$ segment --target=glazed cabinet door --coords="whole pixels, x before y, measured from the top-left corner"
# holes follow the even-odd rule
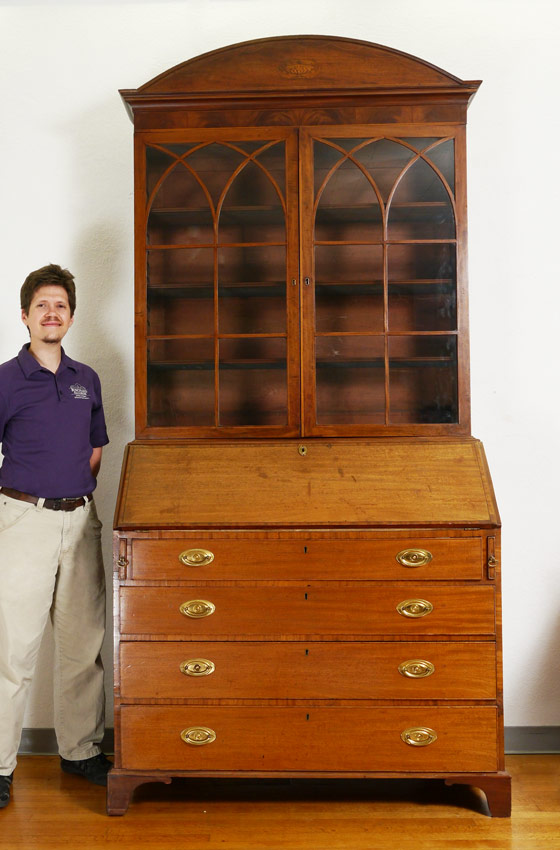
[[[301,132],[302,175],[302,249],[304,361],[303,370],[304,432],[311,435],[432,434],[468,432],[468,405],[461,403],[468,392],[463,256],[458,249],[463,235],[465,198],[460,176],[464,152],[464,132],[435,127],[413,128],[370,126],[306,129]]]
[[[137,387],[146,389],[137,393],[138,436],[293,436],[299,432],[299,351],[297,163],[297,136],[294,129],[155,131],[136,135],[136,276],[136,351]]]

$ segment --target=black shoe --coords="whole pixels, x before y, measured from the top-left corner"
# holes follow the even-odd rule
[[[6,807],[10,801],[10,790],[12,782],[13,777],[13,773],[8,776],[0,776],[0,808]]]
[[[81,776],[96,785],[107,786],[107,774],[113,765],[102,752],[97,755],[83,760],[67,760],[61,757],[61,768],[64,772]]]

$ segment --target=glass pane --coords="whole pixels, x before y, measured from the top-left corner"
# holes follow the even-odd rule
[[[456,330],[456,303],[455,286],[451,283],[435,283],[419,284],[389,284],[389,331],[404,330],[429,331]]]
[[[164,212],[155,210],[150,213],[148,224],[148,235],[147,240],[149,245],[178,245],[201,244],[213,244],[213,223],[210,211],[205,212],[200,210],[192,211],[181,210]]]
[[[286,339],[229,339],[220,341],[220,426],[277,426],[287,424],[287,380]]]
[[[315,246],[315,284],[368,282],[373,283],[383,282],[383,251],[380,245],[331,245],[327,246]]]
[[[409,144],[419,152],[424,150],[438,141],[440,137],[403,137],[403,141]]]
[[[212,334],[214,329],[213,290],[213,285],[192,286],[187,289],[165,290],[148,290],[148,333],[152,335]]]
[[[284,333],[286,329],[286,308],[285,285],[276,286],[272,285],[237,287],[219,286],[219,327],[220,333],[235,334]]]
[[[146,189],[147,199],[150,197],[158,181],[169,167],[170,168],[176,161],[176,157],[169,152],[148,146],[146,148]]]
[[[344,159],[344,153],[338,150],[325,142],[315,141],[314,144],[314,196],[315,198],[328,175],[334,165]],[[340,139],[329,140],[340,146],[341,141]],[[356,140],[351,140],[353,146]]]
[[[218,253],[219,261],[219,324],[221,333],[284,333],[286,329],[286,248],[277,246],[263,247],[248,246],[236,248],[220,248]]]
[[[241,165],[245,159],[245,154],[224,144],[216,143],[210,143],[197,148],[184,160],[196,174],[200,181],[204,184],[212,199],[215,208],[216,207],[229,180],[237,167]]]
[[[277,186],[281,197],[285,198],[286,187],[285,186],[285,143],[281,142],[265,148],[262,152],[258,154],[255,158],[264,170],[264,171]],[[262,147],[262,141],[258,143]]]
[[[437,244],[427,245],[409,244],[407,245],[388,245],[388,277],[389,283],[430,283],[455,284],[456,278],[456,249],[454,244]]]
[[[404,167],[416,155],[407,147],[397,142],[385,139],[379,139],[355,151],[354,156],[368,171],[372,176],[385,202],[386,202],[393,187]]]
[[[322,182],[327,179],[320,196],[317,208],[315,223],[315,240],[320,241],[370,241],[382,239],[382,215],[377,196],[371,183],[357,164],[349,159],[342,159],[338,151],[335,160],[341,163],[330,175],[326,164],[333,161],[333,149],[321,143],[315,143],[316,159],[316,177],[322,174]]]
[[[422,159],[417,159],[406,172],[398,184],[388,211],[388,232],[390,240],[413,239],[446,239],[455,237],[455,226],[453,208],[448,194],[440,178],[431,166]]]
[[[214,426],[214,369],[213,340],[194,340],[149,341],[148,358],[148,425],[153,426]]]
[[[191,171],[181,163],[177,163],[167,174],[159,186],[153,199],[151,211],[173,211],[186,209],[196,211],[201,211],[206,215],[210,210],[210,203],[203,189]]]
[[[164,147],[176,155],[180,157],[192,150],[200,144],[197,142],[191,142],[189,143],[171,144],[165,143]]]
[[[376,284],[344,285],[315,285],[316,327],[318,332],[360,332],[383,331],[384,323],[384,307],[383,286],[381,282]]]
[[[285,227],[285,215],[277,188],[271,180],[271,175],[260,167],[255,162],[249,161],[234,178],[225,196],[219,220],[219,243],[276,242],[284,242],[286,238]]]
[[[455,172],[454,149],[454,140],[450,139],[440,144],[426,152],[425,156],[436,165],[443,175],[453,192],[455,191]]]
[[[322,424],[367,424],[372,423],[383,424],[385,420],[384,336],[362,336],[340,337],[329,336],[316,338],[317,394],[317,423]]]
[[[218,252],[219,282],[223,285],[255,283],[261,284],[272,283],[278,286],[284,285],[286,280],[286,248],[282,246],[245,246],[243,247],[221,247]]]
[[[149,244],[159,245],[170,244],[212,243],[214,238],[213,217],[208,198],[194,176],[180,163],[172,168],[156,191],[148,217],[147,236]]]
[[[147,253],[147,280],[149,289],[173,290],[179,288],[207,286],[212,286],[214,278],[214,254],[211,248],[192,248],[188,249],[152,250]]]
[[[434,337],[426,336],[408,336],[389,338],[390,408],[390,424],[454,423],[458,420],[457,369],[457,338],[451,335]]]

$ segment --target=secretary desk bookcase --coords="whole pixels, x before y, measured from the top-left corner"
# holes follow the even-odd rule
[[[179,777],[424,777],[478,786],[486,793],[492,815],[509,815],[511,782],[504,770],[501,673],[499,519],[482,445],[470,436],[466,260],[465,122],[467,106],[478,87],[412,56],[364,41],[318,36],[269,38],[235,45],[187,61],[135,90],[121,91],[135,129],[136,439],[126,450],[115,520],[115,767],[109,777],[108,812],[123,815],[136,785]]]

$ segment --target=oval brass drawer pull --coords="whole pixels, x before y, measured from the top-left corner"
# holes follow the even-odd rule
[[[431,561],[433,556],[428,550],[417,548],[409,548],[399,552],[396,556],[397,562],[406,567],[418,567],[426,565]]]
[[[186,728],[181,733],[181,739],[186,743],[197,746],[200,746],[211,743],[216,740],[216,735],[215,731],[208,727],[198,726]]]
[[[409,599],[403,601],[396,606],[397,611],[403,616],[411,618],[420,618],[430,614],[433,610],[433,605],[429,601],[422,599]]]
[[[213,614],[215,610],[215,605],[207,600],[201,600],[191,600],[183,603],[180,607],[180,612],[186,616],[192,618],[202,618],[207,617]]]
[[[215,664],[209,660],[201,658],[194,659],[190,659],[185,661],[180,664],[180,670],[185,675],[195,677],[211,675],[215,670]]]
[[[418,679],[427,677],[433,674],[435,670],[434,664],[426,660],[414,659],[403,662],[398,666],[398,670],[401,675],[405,677]]]
[[[180,561],[187,566],[203,566],[211,563],[214,559],[214,554],[209,550],[197,548],[193,548],[184,551],[178,556]]]
[[[435,731],[428,727],[412,727],[401,732],[401,738],[403,742],[411,746],[420,747],[427,746],[437,740],[437,735]]]

